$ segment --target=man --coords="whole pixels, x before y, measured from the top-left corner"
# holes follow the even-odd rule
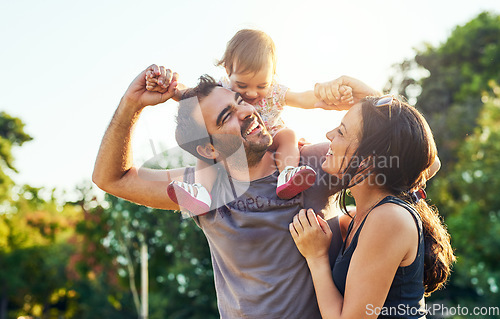
[[[196,97],[200,104],[188,114],[199,126],[205,126],[207,132],[213,139],[194,146],[190,152],[207,159],[224,160],[228,172],[219,175],[212,191],[212,197],[220,204],[206,215],[194,217],[195,222],[204,231],[210,247],[220,314],[222,318],[321,318],[307,264],[298,251],[289,232],[288,225],[301,208],[312,208],[318,212],[326,207],[330,196],[335,191],[330,186],[335,183],[322,171],[320,157],[326,153],[327,145],[304,146],[301,151],[302,163],[313,167],[318,173],[316,184],[301,194],[289,200],[278,199],[275,191],[278,172],[271,153],[266,151],[272,140],[255,109],[243,101],[239,95],[207,80],[192,91],[191,96]],[[106,192],[139,204],[167,210],[180,208],[166,196],[167,185],[173,180],[193,182],[194,170],[184,168],[165,171],[141,171],[132,165],[131,136],[134,127],[144,107],[164,102],[176,94],[177,75],[153,65],[137,76],[123,96],[103,139],[97,158],[93,175],[93,182]],[[145,74],[149,72],[162,72],[163,80],[170,85],[166,93],[146,91]],[[339,85],[351,85],[355,97],[378,94],[365,85],[352,79],[343,77],[329,84],[329,88]],[[338,218],[328,220],[335,235],[331,247],[331,255],[335,257],[341,243]],[[243,145],[247,167],[243,169],[238,165],[242,158],[230,159],[234,146]],[[318,90],[330,95],[333,101],[339,92],[319,85]],[[242,189],[236,199],[225,200],[226,194],[234,194],[234,189]]]

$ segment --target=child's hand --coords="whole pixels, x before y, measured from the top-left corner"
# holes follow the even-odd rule
[[[171,85],[174,85],[174,88],[176,88],[178,76],[177,72],[173,72],[169,69],[166,69],[162,66],[159,67],[155,66],[147,71],[145,76],[146,84],[146,89],[153,92],[166,93]]]
[[[126,105],[134,109],[139,110],[150,105],[156,105],[164,102],[171,98],[174,98],[177,90],[177,75],[175,72],[171,77],[170,85],[164,93],[147,91],[146,86],[146,79],[148,72],[150,75],[159,73],[160,67],[153,64],[138,75],[129,86],[123,97],[124,100],[127,101]]]
[[[336,81],[330,81],[332,82],[318,83],[315,85],[314,92],[315,96],[322,101],[316,103],[315,107],[319,107],[330,110],[348,110],[354,103],[354,98],[352,92],[352,88],[346,85],[340,84]]]
[[[314,90],[315,95],[321,102],[316,103],[315,107],[322,107],[317,104],[336,105],[331,109],[347,110],[355,103],[362,101],[366,96],[380,96],[381,94],[360,80],[347,76],[342,76],[330,82],[316,84]],[[343,86],[351,88],[352,100],[346,97],[348,103],[344,103],[341,99],[342,95],[341,91],[348,88],[342,89]],[[349,94],[345,91],[347,97]]]
[[[165,89],[158,85],[158,80],[159,76],[157,75],[153,75],[149,70],[147,75],[146,73],[146,79],[145,77],[146,83],[146,88],[148,91],[164,93],[165,92],[161,92]]]
[[[339,91],[341,95],[341,103],[347,103],[351,105],[354,104],[354,97],[352,93],[352,88],[346,85],[342,85],[339,90]]]

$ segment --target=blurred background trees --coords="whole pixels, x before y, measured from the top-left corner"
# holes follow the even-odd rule
[[[149,278],[149,318],[218,318],[210,256],[205,236],[190,219],[183,219],[178,213],[147,208],[108,195],[98,201],[90,184],[76,186],[79,200],[66,202],[53,190],[14,184],[10,176],[16,172],[12,149],[32,139],[24,130],[22,120],[0,112],[0,319],[29,315],[36,318],[137,318],[141,301],[140,262],[140,246],[147,246]],[[434,294],[428,301],[471,307],[477,305],[498,306],[500,274],[500,198],[497,194],[500,182],[500,16],[484,12],[463,26],[458,26],[444,43],[436,47],[428,45],[417,51],[415,57],[394,65],[386,90],[403,94],[424,113],[434,131],[443,168],[429,183],[428,194],[443,216],[452,236],[452,244],[456,251],[457,261],[447,288]]]
[[[463,26],[456,27],[446,42],[437,47],[428,46],[417,52],[415,57],[395,65],[386,89],[404,96],[423,112],[433,131],[443,168],[429,183],[428,195],[444,217],[452,237],[452,244],[458,257],[447,289],[434,294],[430,300],[439,301],[445,300],[452,305],[460,304],[466,306],[498,306],[500,298],[499,288],[500,272],[498,265],[500,258],[500,198],[497,193],[500,188],[500,76],[500,16],[485,11]]]
[[[477,120],[478,125],[460,146],[456,152],[457,156],[457,162],[449,173],[439,176],[430,188],[434,201],[446,219],[449,230],[452,235],[452,243],[458,257],[456,266],[448,289],[441,294],[466,304],[471,299],[479,304],[490,305],[498,305],[500,298],[499,288],[500,280],[500,270],[498,266],[500,241],[500,198],[497,191],[500,187],[500,87],[494,83],[490,83],[495,94],[483,97],[484,104],[479,113]]]
[[[0,112],[0,319],[28,316],[35,318],[138,318],[141,288],[140,275],[140,244],[146,245],[149,268],[149,318],[218,318],[212,268],[207,241],[199,228],[190,219],[183,219],[178,212],[158,210],[136,205],[107,194],[103,200],[98,200],[90,184],[75,187],[80,199],[73,202],[64,202],[51,190],[15,184],[9,176],[16,171],[11,149],[31,140],[30,136],[23,131],[24,125],[21,120]]]
[[[494,93],[489,84],[492,79],[500,84],[500,16],[484,12],[464,25],[456,27],[449,37],[446,42],[437,47],[424,44],[425,48],[417,51],[415,57],[395,65],[386,89],[403,95],[425,115],[433,131],[439,150],[439,154],[443,164],[443,171],[448,172],[457,160],[457,152],[465,137],[472,133],[477,124],[477,118],[483,104],[482,95]]]

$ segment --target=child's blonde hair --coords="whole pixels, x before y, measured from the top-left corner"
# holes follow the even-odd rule
[[[217,62],[216,66],[223,66],[227,70],[229,77],[234,71],[238,73],[245,73],[249,72],[258,73],[271,59],[273,66],[273,75],[276,70],[276,63],[275,44],[269,35],[262,31],[250,29],[242,29],[236,33],[233,37],[227,44],[226,50],[221,60]],[[236,61],[237,65],[237,70],[232,70]]]

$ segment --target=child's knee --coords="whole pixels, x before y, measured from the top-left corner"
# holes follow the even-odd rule
[[[277,134],[280,140],[284,140],[288,141],[297,142],[297,137],[295,133],[292,129],[287,128],[283,128],[285,129],[280,130]]]

